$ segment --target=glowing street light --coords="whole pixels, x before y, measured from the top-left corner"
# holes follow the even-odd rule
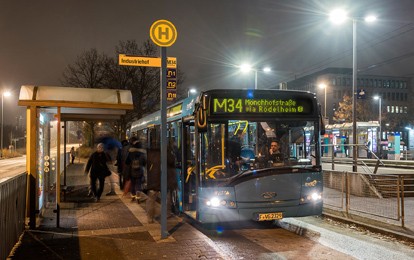
[[[3,123],[4,115],[4,97],[8,97],[11,96],[11,92],[3,90],[1,94],[1,110],[2,108],[1,117],[1,148],[1,154],[0,156],[3,157],[3,129],[4,121]]]
[[[195,88],[190,88],[188,91],[188,97],[196,95],[197,91]]]
[[[353,74],[353,79],[352,90],[353,96],[352,101],[353,99],[352,106],[352,121],[353,119],[352,127],[353,143],[355,144],[357,143],[356,116],[356,106],[357,98],[356,94],[357,76],[357,22],[362,19],[352,17],[348,17],[347,12],[340,9],[338,9],[331,12],[329,16],[331,21],[336,24],[340,24],[348,20],[352,20],[353,24],[353,60],[352,64]],[[353,171],[357,173],[357,147],[353,144]],[[363,19],[367,22],[372,22],[376,20],[375,16],[370,15]]]
[[[255,73],[255,80],[254,89],[257,89],[258,76],[258,70],[257,69],[253,68],[250,64],[245,63],[241,65],[240,64],[239,68],[241,72],[246,73],[251,72],[249,71],[254,71]],[[261,70],[259,70],[259,71],[263,71],[263,72],[267,73],[271,72],[271,68],[270,67],[266,67]]]

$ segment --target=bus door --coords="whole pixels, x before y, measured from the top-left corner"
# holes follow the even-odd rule
[[[173,209],[174,213],[178,214],[183,211],[182,194],[183,187],[182,182],[183,184],[182,171],[182,130],[182,121],[176,121],[168,123],[167,130],[168,141],[172,146],[173,151],[175,159],[175,176],[177,184],[177,189],[172,191],[172,199]]]
[[[183,210],[186,212],[190,211],[194,211],[194,217],[195,219],[196,201],[197,184],[196,167],[196,148],[195,141],[196,143],[194,120],[189,122],[183,122],[182,133],[182,172],[185,174],[182,174],[183,184]]]

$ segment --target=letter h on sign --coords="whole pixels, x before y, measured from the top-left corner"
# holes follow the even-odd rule
[[[163,35],[167,41],[168,40],[170,39],[169,34],[169,29],[168,27],[164,28],[166,30],[162,31],[163,28],[162,27],[158,27],[158,39],[161,39]]]

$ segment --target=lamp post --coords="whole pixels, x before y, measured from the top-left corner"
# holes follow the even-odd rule
[[[319,88],[325,89],[324,90],[324,115],[325,119],[327,115],[326,113],[327,109],[326,111],[327,106],[326,101],[327,103],[327,85],[323,83],[321,83],[320,85],[319,83]]]
[[[345,11],[337,9],[330,13],[330,17],[331,21],[337,24],[342,23],[348,19],[351,19],[353,23],[353,43],[352,48],[353,52],[352,73],[353,77],[352,92],[353,96],[352,101],[353,99],[352,106],[352,124],[353,148],[353,172],[357,172],[357,146],[354,144],[357,144],[357,133],[356,110],[356,106],[357,98],[356,94],[357,80],[357,26],[358,18],[348,18],[347,14]],[[367,22],[372,22],[376,20],[376,17],[371,15],[363,19]]]
[[[251,71],[254,71],[255,75],[254,82],[254,89],[257,89],[258,85],[258,70],[253,68],[252,67],[252,66],[246,63],[243,64],[239,66],[240,70],[244,73],[247,73]],[[271,72],[271,68],[269,67],[265,67],[262,71],[266,73]]]
[[[3,158],[3,136],[4,114],[4,97],[7,96],[5,97],[11,96],[11,93],[8,91],[3,91],[1,94],[1,110],[2,108],[1,117],[1,148],[1,158]]]
[[[374,96],[374,99],[379,101],[379,134],[378,138],[379,142],[379,149],[378,149],[381,154],[381,148],[382,132],[381,128],[382,124],[382,109],[381,102],[382,100],[380,96]]]

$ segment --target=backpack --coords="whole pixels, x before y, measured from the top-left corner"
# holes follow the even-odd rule
[[[131,177],[135,178],[139,178],[143,176],[143,171],[141,163],[141,154],[134,156],[131,161]]]

